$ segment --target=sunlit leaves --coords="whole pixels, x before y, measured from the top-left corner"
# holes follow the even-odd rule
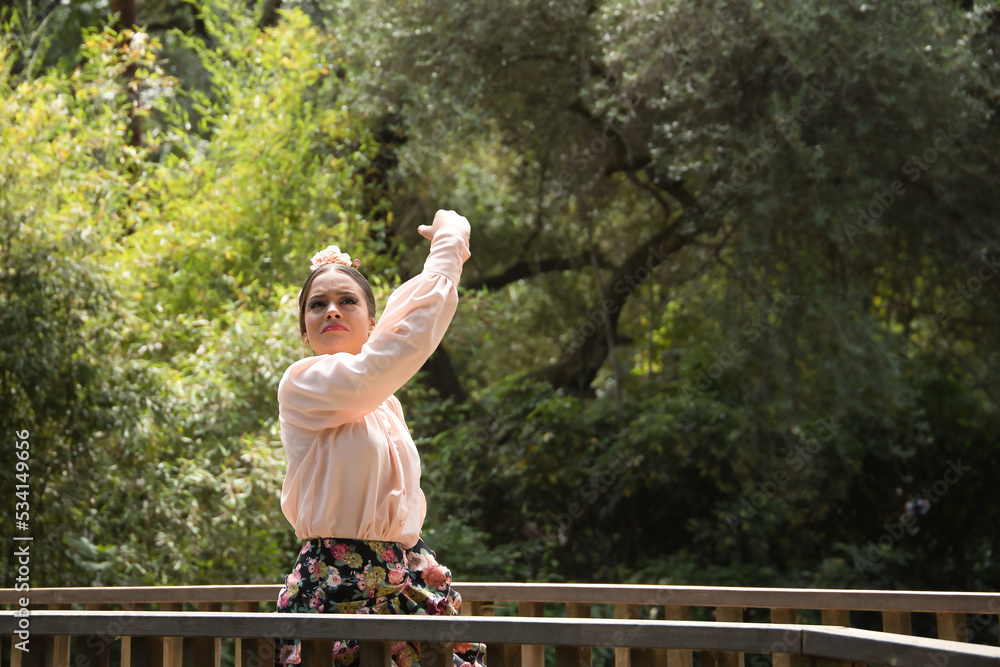
[[[34,78],[5,71],[0,79],[0,233],[0,318],[5,340],[0,362],[4,425],[32,431],[36,479],[48,482],[37,500],[38,530],[56,534],[39,558],[51,583],[203,582],[264,577],[283,565],[293,537],[277,503],[284,462],[277,436],[275,389],[285,367],[305,352],[296,334],[294,298],[311,254],[336,232],[339,244],[366,258],[378,286],[379,262],[364,251],[379,229],[367,223],[367,207],[378,203],[362,182],[376,146],[349,112],[348,83],[335,75],[330,45],[301,12],[288,12],[275,27],[261,30],[238,2],[205,5],[212,44],[179,36],[212,78],[207,90],[164,76],[157,41],[140,32],[86,31],[75,68]],[[134,117],[143,116],[141,141],[129,141]],[[259,558],[252,568],[245,561],[245,547],[252,543]],[[83,568],[66,568],[67,559],[78,558]]]

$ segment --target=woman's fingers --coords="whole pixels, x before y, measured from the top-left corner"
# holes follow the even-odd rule
[[[464,217],[452,210],[437,210],[433,223],[436,231],[447,228],[456,230],[466,234],[470,233],[470,226],[468,220]]]
[[[452,229],[468,235],[471,230],[468,220],[464,217],[451,210],[437,210],[431,226],[423,225],[418,226],[418,234],[432,241],[436,234],[446,229]]]

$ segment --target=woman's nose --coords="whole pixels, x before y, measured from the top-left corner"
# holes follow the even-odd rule
[[[338,318],[342,316],[336,308],[335,305],[331,304],[326,314],[326,318],[329,319],[333,317]]]

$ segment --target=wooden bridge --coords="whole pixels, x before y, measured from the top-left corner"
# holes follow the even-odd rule
[[[131,667],[219,667],[223,664],[248,667],[273,665],[274,637],[303,639],[303,667],[329,667],[334,639],[352,638],[361,641],[360,667],[386,667],[391,640],[423,641],[422,664],[428,667],[450,667],[453,643],[487,642],[489,667],[544,667],[546,646],[551,648],[557,667],[591,667],[596,646],[613,649],[614,667],[790,667],[802,665],[879,665],[925,667],[1000,666],[1000,648],[980,642],[984,636],[996,643],[1000,593],[980,593],[612,585],[498,583],[455,583],[464,600],[462,617],[272,614],[279,585],[73,588],[34,589],[24,592],[0,588],[0,632],[11,667],[106,667],[113,664]],[[851,628],[852,612],[870,628]],[[913,636],[915,626],[936,637]],[[26,640],[27,653],[13,647]],[[881,631],[869,627],[880,619]],[[20,608],[27,599],[27,614]]]

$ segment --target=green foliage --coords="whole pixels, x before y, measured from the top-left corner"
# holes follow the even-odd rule
[[[156,211],[128,250],[135,253],[136,281],[148,286],[143,298],[148,308],[167,308],[166,315],[205,316],[229,306],[262,306],[281,284],[295,283],[319,243],[332,236],[363,243],[365,233],[377,238],[377,228],[368,225],[362,216],[362,181],[374,147],[361,125],[347,115],[346,100],[339,91],[346,85],[332,73],[337,66],[326,42],[301,13],[291,13],[275,28],[260,32],[251,19],[230,8],[221,16],[207,14],[204,21],[215,45],[211,49],[195,38],[183,38],[182,44],[195,53],[212,82],[210,91],[186,90],[190,105],[173,105],[165,115],[164,128],[155,128],[148,139],[162,154],[154,182]]]
[[[276,388],[284,368],[304,352],[297,335],[295,296],[310,255],[332,239],[358,252],[378,236],[378,229],[363,219],[364,175],[374,146],[341,109],[346,103],[324,40],[301,13],[289,12],[278,26],[262,31],[234,5],[217,4],[204,18],[213,47],[194,39],[183,39],[212,79],[209,91],[187,90],[197,122],[180,103],[163,109],[162,125],[147,133],[147,141],[159,154],[150,188],[155,210],[123,245],[120,262],[129,269],[129,284],[136,286],[135,314],[142,325],[127,343],[156,369],[163,388],[161,457],[149,458],[144,492],[150,499],[152,529],[140,537],[139,552],[167,548],[170,558],[150,559],[149,567],[138,565],[132,576],[161,581],[269,580],[285,568],[296,545],[277,503],[284,462],[277,437]],[[248,563],[247,550],[257,556]]]
[[[209,90],[188,89],[163,74],[155,57],[160,44],[141,33],[87,32],[77,66],[67,73],[55,68],[36,78],[5,69],[3,96],[3,311],[3,420],[4,430],[29,429],[32,443],[32,531],[39,551],[37,576],[55,584],[268,581],[286,567],[296,544],[277,503],[284,462],[277,436],[275,389],[285,367],[304,352],[297,335],[295,296],[310,254],[334,237],[348,248],[378,248],[378,226],[366,223],[363,202],[372,200],[363,182],[375,145],[343,110],[348,106],[327,43],[301,13],[289,12],[278,26],[262,31],[236,4],[216,3],[204,17],[212,42],[181,38],[212,78]],[[131,146],[126,129],[138,120],[143,140]],[[13,473],[12,449],[5,456],[5,484]]]
[[[13,76],[9,68],[18,56],[18,44],[5,37],[0,44],[4,67],[0,74],[0,248],[3,270],[0,280],[0,327],[4,340],[0,353],[0,421],[9,440],[17,430],[30,433],[30,526],[45,555],[61,553],[66,527],[101,509],[89,492],[108,458],[118,454],[115,433],[135,430],[150,386],[143,368],[117,353],[123,313],[113,273],[101,259],[139,214],[129,203],[142,192],[145,183],[132,172],[145,156],[126,145],[123,133],[131,103],[118,81],[127,67],[137,66],[136,85],[155,85],[162,80],[148,52],[140,48],[118,48],[115,34],[88,34],[81,55],[83,63],[71,76],[50,73],[36,79]],[[14,449],[3,448],[3,488],[14,490]],[[54,576],[66,563],[54,557],[38,561],[38,576]],[[8,522],[2,530],[9,537],[15,527]]]
[[[412,142],[402,155],[413,192],[397,194],[398,205],[417,205],[424,189],[456,199],[481,215],[470,280],[498,275],[517,262],[537,267],[501,289],[470,299],[452,329],[454,355],[487,414],[511,414],[509,424],[478,438],[483,421],[453,431],[435,446],[428,478],[466,481],[461,494],[440,500],[472,529],[489,533],[491,547],[520,547],[523,556],[506,571],[544,578],[667,580],[682,582],[980,588],[995,585],[995,565],[964,554],[994,553],[996,540],[968,512],[992,506],[980,485],[996,472],[995,447],[962,426],[969,420],[995,430],[997,329],[993,260],[1000,247],[995,204],[997,65],[996,6],[961,12],[948,2],[849,4],[723,2],[613,3],[449,3],[431,0],[420,3],[375,3],[381,21],[368,21],[369,74],[387,104],[403,110]],[[601,302],[639,272],[615,280],[615,268],[650,238],[678,223],[689,240],[629,296],[613,327],[618,345],[583,398],[561,389],[520,388],[522,373],[567,357],[582,330],[604,327]],[[871,568],[858,560],[957,460],[972,468],[918,520],[919,529],[892,539]],[[633,452],[642,459],[569,522],[566,515],[618,451]],[[842,427],[810,455],[822,419]],[[557,273],[543,267],[547,257],[585,257]]]

